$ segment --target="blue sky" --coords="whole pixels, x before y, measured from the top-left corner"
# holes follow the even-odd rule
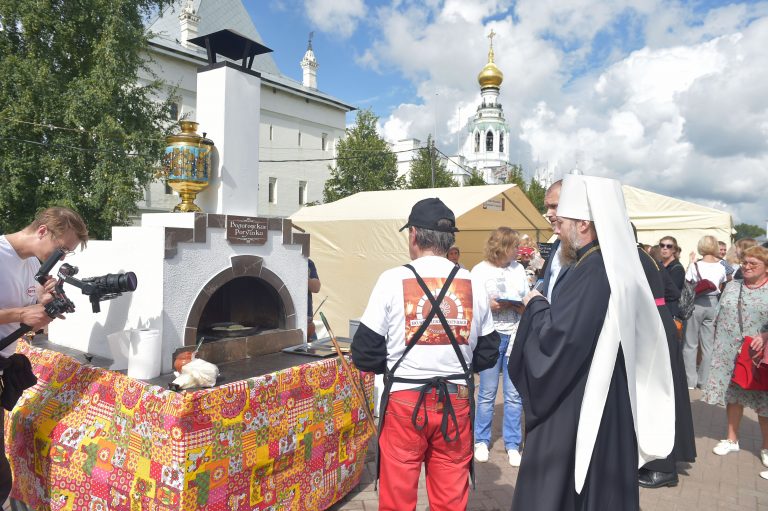
[[[548,168],[557,178],[577,165],[588,173],[615,177],[628,184],[732,212],[737,223],[743,221],[765,227],[768,216],[768,97],[763,90],[768,77],[768,2],[679,1],[669,0],[375,0],[242,0],[283,73],[300,80],[299,62],[306,48],[308,32],[315,31],[313,44],[319,64],[318,88],[360,108],[370,107],[380,118],[380,133],[390,141],[413,137],[423,141],[433,132],[443,152],[454,154],[465,135],[461,128],[480,100],[476,75],[487,61],[488,33],[493,28],[496,62],[505,75],[500,97],[510,131],[510,150],[529,175],[536,169]]]
[[[318,71],[318,85],[320,89],[341,99],[359,108],[371,108],[380,116],[388,115],[391,110],[402,103],[418,100],[414,86],[395,71],[382,73],[357,65],[354,61],[374,42],[370,32],[363,22],[350,37],[344,37],[336,33],[322,31],[309,19],[301,2],[278,2],[255,0],[243,0],[265,42],[274,50],[273,57],[283,74],[301,81],[301,70],[299,63],[306,49],[309,32],[314,32],[313,45],[320,67]],[[347,119],[350,123],[354,121],[354,113]]]

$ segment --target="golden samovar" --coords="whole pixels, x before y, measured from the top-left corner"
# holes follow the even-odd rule
[[[194,203],[197,194],[208,186],[212,167],[212,152],[214,145],[213,141],[197,134],[198,122],[184,120],[179,122],[182,132],[178,134],[170,135],[165,138],[167,144],[163,158],[163,172],[169,186],[180,194],[181,202],[175,206],[173,212],[201,212],[201,208]]]

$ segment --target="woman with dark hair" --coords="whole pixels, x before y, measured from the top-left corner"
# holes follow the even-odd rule
[[[658,245],[660,249],[661,261],[668,273],[671,279],[678,289],[682,290],[683,285],[685,278],[685,269],[679,260],[679,256],[681,250],[676,239],[671,236],[666,236],[661,238]]]
[[[679,313],[678,302],[685,278],[685,269],[679,260],[680,248],[676,239],[671,236],[666,236],[661,238],[658,245],[660,253],[660,261],[665,270],[666,274],[677,289],[677,293],[671,292],[666,292],[665,295],[666,304],[673,317],[679,317]]]
[[[519,394],[511,381],[508,371],[508,359],[523,309],[521,300],[528,293],[529,289],[525,268],[515,260],[518,253],[519,237],[518,232],[506,227],[499,227],[489,237],[484,250],[485,259],[476,265],[471,272],[473,282],[487,291],[495,329],[500,334],[499,358],[495,366],[479,372],[479,385],[474,432],[475,436],[474,454],[476,462],[487,462],[489,458],[489,447],[491,443],[491,428],[500,373],[503,381],[504,400],[502,434],[510,465],[517,467],[521,461],[520,447],[522,436],[521,428],[522,402]]]
[[[706,403],[726,406],[727,436],[714,447],[713,452],[721,456],[739,450],[739,427],[745,406],[756,411],[762,435],[761,462],[768,468],[768,391],[745,390],[731,381],[737,355],[741,349],[745,336],[753,337],[751,347],[757,351],[764,349],[764,344],[768,336],[768,249],[755,246],[745,250],[742,255],[743,280],[733,280],[727,284],[720,301],[715,322],[715,337],[711,368],[702,398]]]

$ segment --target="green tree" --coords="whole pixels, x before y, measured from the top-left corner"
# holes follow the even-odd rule
[[[523,168],[520,164],[511,164],[508,168],[509,173],[506,182],[512,184],[516,184],[524,193],[526,190],[526,185]]]
[[[484,179],[481,172],[474,168],[473,168],[470,174],[470,176],[465,185],[466,186],[470,186],[485,185],[487,184]]]
[[[545,213],[546,209],[544,205],[544,197],[547,189],[532,176],[525,191],[527,197],[540,213]]]
[[[397,159],[385,140],[377,133],[376,126],[378,118],[370,109],[358,110],[355,126],[346,129],[345,136],[337,145],[337,167],[329,166],[330,178],[326,181],[323,193],[324,203],[332,202],[362,191],[390,190],[403,188],[405,181],[403,176],[397,177]]]
[[[0,186],[0,231],[13,232],[29,223],[37,210],[53,204],[69,206],[83,215],[94,238],[109,238],[111,225],[126,225],[143,195],[143,189],[152,179],[162,154],[164,129],[170,119],[170,100],[158,104],[160,82],[138,86],[137,74],[146,64],[148,43],[144,25],[145,18],[167,4],[169,0],[51,0],[47,1],[3,0],[0,4]]]
[[[432,170],[434,165],[435,183],[434,188],[458,186],[457,182],[453,179],[452,175],[447,169],[445,164],[440,158],[431,135],[429,134],[426,147],[419,148],[417,154],[412,158],[408,182],[408,188],[414,189],[425,188],[432,188]]]
[[[755,238],[766,234],[766,230],[756,225],[743,223],[739,223],[735,227],[736,232],[735,237],[736,240],[743,238]]]
[[[544,206],[544,196],[546,192],[546,188],[542,185],[532,176],[526,184],[524,175],[524,171],[522,166],[518,164],[512,164],[509,168],[509,173],[507,179],[507,183],[514,184],[519,187],[539,212],[543,213],[547,210]]]

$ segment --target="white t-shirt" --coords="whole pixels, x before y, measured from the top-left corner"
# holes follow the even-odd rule
[[[546,296],[551,304],[552,300],[552,292],[562,267],[562,263],[560,257],[562,244],[558,244],[557,250],[550,255],[550,270],[551,274],[549,282]]]
[[[690,264],[686,273],[686,280],[693,282],[698,282],[699,280],[698,274],[695,267],[698,265],[698,270],[701,275],[701,278],[709,280],[717,286],[717,290],[706,293],[706,295],[715,296],[720,295],[720,286],[727,281],[726,270],[720,262],[713,262],[697,261],[696,265],[694,264]]]
[[[4,236],[0,236],[0,309],[7,309],[26,306],[37,302],[37,284],[34,277],[40,267],[40,263],[34,256],[22,260]],[[0,325],[0,340],[20,327],[20,323],[8,323]],[[8,357],[15,352],[16,341],[0,352],[3,356]]]
[[[423,322],[430,309],[430,304],[419,285],[413,273],[402,265],[381,274],[372,292],[361,322],[376,333],[385,337],[387,344],[387,364],[390,369],[400,358],[405,349],[405,340],[409,340]],[[441,305],[441,309],[453,331],[467,365],[471,362],[478,336],[488,335],[495,331],[485,290],[474,283],[468,270],[459,269]],[[395,376],[420,379],[464,373],[461,364],[439,320],[436,316],[416,345],[410,350],[397,369]],[[454,265],[444,257],[426,256],[410,262],[436,297]],[[416,387],[420,384],[393,383],[392,391]],[[458,384],[466,384],[463,378],[451,381]]]
[[[506,267],[497,267],[486,261],[481,261],[471,271],[472,280],[484,289],[490,299],[504,299],[521,301],[529,290],[526,271],[520,263],[513,261]],[[521,315],[507,307],[499,311],[492,311],[492,315],[495,329],[500,333],[515,336]]]

